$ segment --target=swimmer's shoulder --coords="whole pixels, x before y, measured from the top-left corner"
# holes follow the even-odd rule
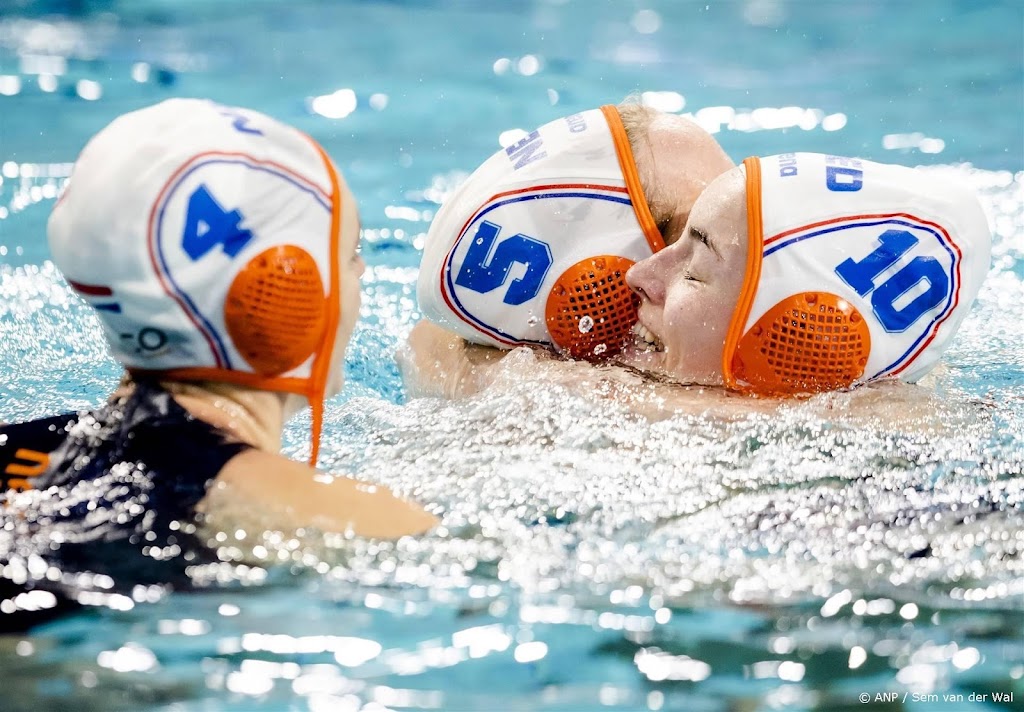
[[[503,359],[508,352],[494,348],[470,343],[456,333],[423,318],[414,326],[405,343],[396,354],[396,360],[401,370],[404,382],[411,397],[429,396],[454,398],[472,395],[484,389],[490,383],[492,367]]]
[[[198,509],[210,514],[225,513],[247,507],[257,508],[269,514],[282,527],[311,527],[327,532],[351,532],[360,536],[391,539],[422,533],[437,525],[437,519],[421,507],[396,496],[387,489],[340,475],[327,474],[278,454],[247,448],[229,460],[220,471]]]

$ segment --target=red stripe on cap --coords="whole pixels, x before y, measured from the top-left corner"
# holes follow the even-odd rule
[[[90,285],[78,282],[68,279],[67,282],[71,287],[81,294],[91,296],[113,296],[113,290],[107,286],[97,285]]]

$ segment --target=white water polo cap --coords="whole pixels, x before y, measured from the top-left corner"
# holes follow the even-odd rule
[[[637,299],[625,283],[625,273],[632,264],[665,247],[645,200],[626,133],[616,107],[606,106],[552,121],[490,157],[444,203],[430,227],[419,276],[418,297],[422,314],[472,342],[507,349],[523,344],[553,346],[577,358],[605,358],[618,352],[636,320]]]
[[[836,389],[890,377],[913,383],[932,369],[952,339],[976,297],[989,268],[991,239],[987,220],[973,190],[924,171],[856,159],[806,153],[792,153],[744,161],[749,239],[745,281],[729,328],[723,358],[723,371],[728,387],[775,395]]]
[[[113,356],[135,375],[154,374],[167,379],[221,381],[306,396],[313,410],[312,462],[316,461],[323,407],[340,313],[338,261],[343,186],[334,165],[317,143],[301,132],[260,113],[201,100],[174,99],[119,117],[89,141],[74,167],[70,183],[49,217],[48,234],[52,257],[72,287],[97,311]]]

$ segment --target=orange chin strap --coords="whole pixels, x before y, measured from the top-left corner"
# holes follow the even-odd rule
[[[309,400],[312,412],[311,445],[310,467],[315,467],[318,458],[322,428],[327,384],[331,367],[335,339],[340,320],[341,298],[339,269],[340,261],[340,241],[342,214],[342,196],[340,179],[331,159],[319,144],[310,137],[309,139],[321,157],[330,179],[332,213],[330,238],[330,283],[326,303],[325,322],[321,345],[315,356],[309,386]]]
[[[732,359],[732,370],[735,377],[747,383],[752,391],[766,395],[786,395],[833,390],[849,386],[863,374],[870,351],[870,336],[867,324],[857,309],[839,296],[828,293],[806,292],[786,298],[767,311],[741,339]]]
[[[547,299],[545,311],[547,328],[555,345],[574,358],[594,361],[610,357],[620,352],[637,318],[639,299],[626,284],[625,275],[634,262],[624,257],[606,255],[586,259],[573,265],[557,279]]]
[[[633,208],[637,220],[651,249],[655,253],[665,248],[664,239],[651,213],[649,204],[644,194],[629,140],[617,108],[612,105],[604,105],[600,109],[605,117],[610,129],[619,164]]]
[[[762,207],[761,202],[761,173],[760,160],[756,157],[751,157],[744,160],[746,179],[747,221],[748,241],[745,276],[738,301],[729,325],[723,351],[722,370],[725,383],[728,388],[736,390],[744,390],[734,371],[733,364],[740,339],[754,301],[760,279],[762,261],[763,239]]]

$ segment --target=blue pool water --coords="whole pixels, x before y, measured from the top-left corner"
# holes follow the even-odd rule
[[[0,0],[0,422],[98,404],[119,378],[89,315],[46,261],[45,218],[83,142],[117,114],[172,96],[202,96],[259,109],[311,132],[334,155],[361,203],[366,270],[362,316],[348,358],[346,391],[330,405],[322,465],[390,486],[440,510],[445,526],[428,537],[389,544],[318,537],[282,540],[241,515],[231,534],[214,540],[224,564],[202,572],[212,587],[194,595],[147,591],[0,642],[0,710],[751,710],[1020,710],[1024,685],[1024,7],[1015,0],[657,2],[652,0],[382,1]],[[794,150],[822,151],[929,167],[975,186],[994,228],[993,267],[978,302],[938,372],[914,395],[861,392],[828,395],[726,419],[691,416],[652,421],[557,385],[534,391],[509,386],[461,403],[406,399],[391,354],[417,318],[414,284],[423,235],[440,200],[513,132],[638,92],[662,108],[691,114],[713,131],[732,158]],[[530,375],[531,356],[524,352],[506,363],[508,382]],[[287,451],[302,456],[305,432],[300,421],[286,432]]]

